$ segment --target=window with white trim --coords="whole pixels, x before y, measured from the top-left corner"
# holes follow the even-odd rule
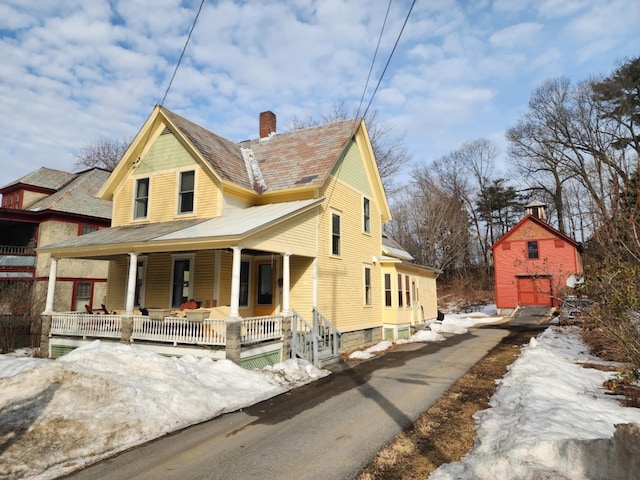
[[[195,176],[195,171],[191,170],[191,171],[180,172],[179,193],[179,201],[178,214],[193,213],[194,209]]]
[[[364,196],[363,201],[363,229],[365,233],[370,233],[370,200]]]
[[[387,307],[391,307],[392,305],[392,299],[391,278],[391,274],[387,273],[384,276],[385,298],[385,306]]]
[[[364,267],[364,295],[365,305],[369,306],[373,304],[372,303],[371,269],[370,267]]]
[[[341,252],[341,217],[338,213],[332,212],[331,221],[331,240],[332,244],[331,249],[331,254],[335,256],[340,256]]]
[[[147,218],[148,212],[149,190],[149,178],[141,178],[136,180],[135,191],[134,216],[135,219],[142,219]]]
[[[405,282],[406,302],[406,306],[409,307],[411,306],[410,287],[410,278],[407,274],[405,277]]]

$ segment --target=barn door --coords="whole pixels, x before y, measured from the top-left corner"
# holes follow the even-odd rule
[[[518,277],[518,304],[522,306],[552,306],[551,278],[522,277]]]

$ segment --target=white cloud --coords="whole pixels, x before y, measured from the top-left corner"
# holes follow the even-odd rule
[[[507,27],[492,34],[489,38],[489,42],[496,47],[510,49],[518,49],[530,46],[537,40],[539,34],[543,28],[543,25],[539,23],[526,22]]]
[[[538,1],[504,2],[439,0],[417,3],[372,106],[383,121],[393,123],[399,132],[407,131],[407,141],[421,158],[457,148],[461,141],[502,131],[525,105],[536,82],[550,76],[565,74],[579,80],[589,73],[609,72],[622,57],[636,54],[640,36],[632,17],[639,16],[640,2],[591,0],[589,9],[576,0],[568,0],[561,22],[556,19],[562,5],[547,1],[538,9]],[[71,168],[72,152],[100,137],[133,137],[165,91],[199,4],[197,0],[55,0],[27,3],[20,0],[6,0],[0,8],[2,67],[0,71],[0,129],[7,133],[0,140],[0,156],[14,160],[0,174],[1,185],[43,165]],[[164,106],[236,141],[257,136],[257,113],[270,108],[283,120],[289,116],[320,116],[342,101],[351,109],[360,101],[387,5],[376,1],[364,9],[358,0],[243,2],[224,0],[216,3],[206,2]],[[407,14],[409,2],[393,2],[365,101],[368,101]]]

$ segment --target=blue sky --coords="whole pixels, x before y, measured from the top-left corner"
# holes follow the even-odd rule
[[[612,72],[621,61],[640,55],[640,2],[636,0],[418,0],[371,108],[378,111],[378,119],[404,135],[414,163],[428,162],[459,147],[462,142],[486,136],[505,148],[504,132],[525,109],[533,89],[547,78],[564,75],[575,81]],[[45,1],[4,0],[0,6],[0,152],[2,163],[0,185],[4,185],[41,166],[71,171],[74,160],[73,153],[99,138],[133,138],[155,105],[161,101],[201,0],[49,0]],[[356,0],[220,1],[207,0],[164,106],[233,141],[258,137],[258,112],[273,110],[281,132],[287,119],[330,113],[333,104],[342,102],[354,111],[360,101],[388,2]],[[368,101],[404,21],[411,1],[393,1],[367,95]]]

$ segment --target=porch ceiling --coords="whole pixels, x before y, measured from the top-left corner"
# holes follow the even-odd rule
[[[60,258],[68,257],[79,258],[107,258],[111,256],[131,252],[143,253],[197,250],[207,248],[226,248],[240,244],[243,238],[307,211],[322,202],[322,198],[270,204],[245,208],[228,208],[223,216],[212,218],[184,220],[112,227],[36,249],[41,253],[47,253]]]

